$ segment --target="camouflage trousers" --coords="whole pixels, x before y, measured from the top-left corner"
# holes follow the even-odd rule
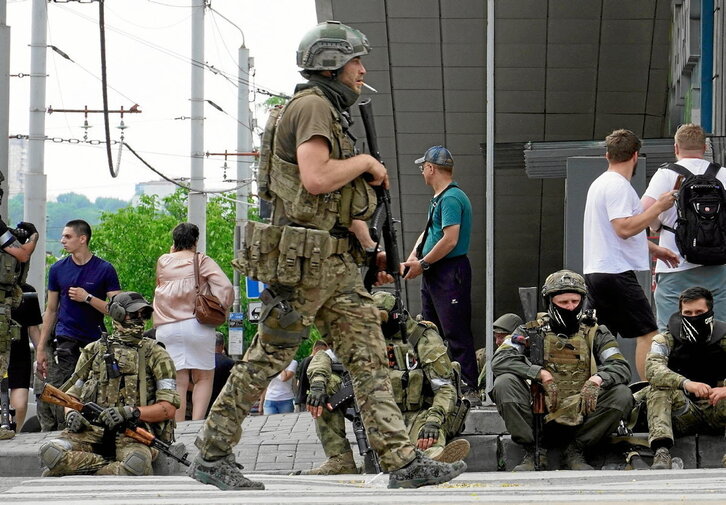
[[[633,404],[633,398],[629,388],[624,385],[618,385],[600,391],[595,411],[584,417],[583,423],[578,426],[561,428],[556,422],[550,422],[545,425],[545,440],[548,431],[557,432],[566,431],[572,439],[583,447],[588,447],[596,444],[606,436],[614,432],[620,420],[625,418],[631,411]],[[513,374],[506,373],[496,377],[492,392],[499,413],[502,417],[513,441],[521,445],[534,445],[534,414],[532,413],[530,389],[526,381]]]
[[[121,434],[117,435],[115,442],[115,457],[108,459],[99,453],[103,439],[103,430],[95,427],[91,430],[79,433],[64,430],[58,439],[52,441],[69,448],[62,456],[59,462],[46,472],[43,476],[57,476],[86,474],[109,475],[152,475],[152,462],[158,451]],[[128,469],[127,461],[135,460],[134,468],[139,469],[138,473]]]
[[[0,381],[4,378],[8,371],[10,351],[6,351],[0,352]]]
[[[389,471],[400,468],[415,458],[414,447],[408,439],[401,413],[395,403],[391,384],[388,375],[385,343],[380,327],[379,315],[371,296],[364,288],[359,270],[349,253],[331,256],[320,263],[313,281],[306,281],[305,273],[300,287],[295,288],[289,304],[302,315],[302,324],[306,326],[316,324],[352,377],[354,390],[371,445],[379,455],[382,467]],[[266,335],[261,324],[258,332],[241,362],[236,364],[212,408],[195,442],[203,458],[213,461],[230,454],[242,435],[241,425],[253,404],[273,377],[287,366],[294,357],[297,346],[289,347],[265,342],[276,341],[276,335]],[[311,266],[304,262],[303,272],[312,271]]]
[[[704,434],[724,435],[724,430],[726,426],[726,401],[722,400],[714,406],[710,405],[707,399],[701,399],[693,400],[680,389],[659,389],[651,386],[647,394],[647,417],[649,433],[649,442],[666,439],[673,442],[674,436],[685,436],[699,433]]]
[[[332,411],[323,408],[323,414],[315,420],[316,432],[326,455],[329,458],[351,451],[351,447],[346,435],[346,430],[344,413],[339,409]],[[402,412],[410,442],[415,445],[418,439],[418,435],[428,416],[428,408],[417,411]],[[439,432],[439,437],[435,444],[424,452],[426,456],[432,458],[440,454],[446,444],[446,434],[443,428]],[[332,373],[327,386],[327,394],[331,395],[337,392],[342,382],[338,375]]]

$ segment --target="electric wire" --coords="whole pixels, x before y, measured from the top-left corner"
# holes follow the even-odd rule
[[[118,171],[114,171],[113,160],[111,149],[110,126],[108,101],[107,78],[106,46],[105,35],[105,17],[104,6],[105,0],[98,0],[99,4],[99,17],[98,21],[100,38],[101,69],[102,87],[103,115],[104,126],[106,142],[106,151],[109,171],[112,178],[118,177]]]

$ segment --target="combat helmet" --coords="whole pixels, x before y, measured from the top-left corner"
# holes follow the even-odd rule
[[[545,281],[541,293],[546,302],[552,296],[561,293],[569,292],[578,293],[584,297],[587,293],[587,289],[584,278],[579,274],[570,270],[564,269],[553,273],[548,276]]]
[[[370,51],[370,46],[367,38],[363,33],[338,21],[328,21],[319,24],[304,35],[300,43],[296,54],[297,58],[297,66],[303,69],[300,73],[307,79],[313,71],[329,70],[334,71],[343,67],[347,62],[356,57],[367,55]]]
[[[396,307],[396,298],[392,293],[385,291],[377,291],[372,294],[376,306],[381,312],[381,328],[386,339],[401,339],[399,321],[391,317],[391,313]],[[410,334],[416,324],[404,309],[405,318],[407,330]]]
[[[109,316],[115,321],[123,324],[127,314],[137,313],[140,319],[146,320],[150,318],[153,311],[153,308],[142,295],[136,292],[128,291],[115,294],[108,305]]]

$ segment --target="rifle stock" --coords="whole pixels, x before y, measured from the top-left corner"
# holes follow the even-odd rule
[[[369,223],[372,238],[379,244],[383,239],[386,255],[386,270],[394,279],[394,294],[396,298],[396,306],[392,312],[392,316],[398,321],[403,342],[407,341],[406,314],[401,300],[402,288],[400,266],[400,257],[395,222],[391,209],[390,191],[381,185],[374,187],[378,198],[378,205]],[[379,152],[371,99],[369,98],[358,104],[365,132],[370,155],[383,165],[383,160]],[[375,253],[373,254],[364,281],[365,287],[370,291],[375,282],[378,269]]]
[[[40,400],[57,405],[78,411],[91,422],[95,422],[98,416],[104,409],[94,402],[83,403],[77,399],[54,386],[45,382],[41,391]],[[149,431],[138,426],[130,425],[125,425],[123,434],[145,445],[155,448],[169,457],[187,466],[191,466],[186,453],[181,456],[175,454],[170,444],[159,439]]]

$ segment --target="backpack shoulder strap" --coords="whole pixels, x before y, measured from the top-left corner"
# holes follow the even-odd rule
[[[676,163],[670,163],[663,167],[672,170],[681,175],[684,177],[688,177],[694,175],[691,171],[681,165],[680,165]]]
[[[704,174],[705,176],[715,178],[719,171],[721,167],[720,165],[714,162],[711,162],[708,167]]]

